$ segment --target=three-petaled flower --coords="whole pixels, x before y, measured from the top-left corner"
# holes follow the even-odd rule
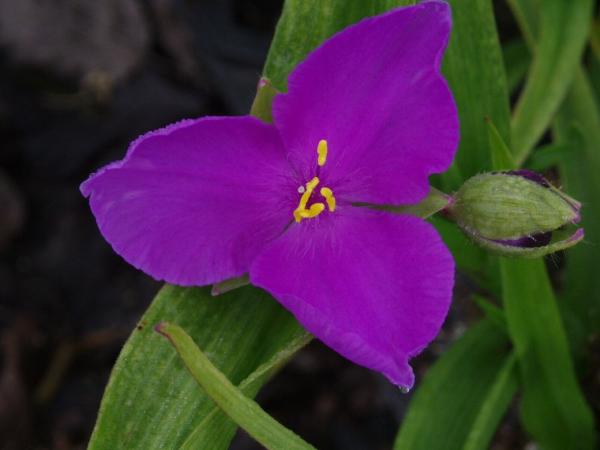
[[[133,143],[124,159],[100,170],[81,185],[104,236],[124,259],[154,277],[178,285],[207,285],[248,273],[252,284],[268,291],[320,340],[356,363],[384,373],[393,383],[410,388],[415,379],[407,360],[421,351],[438,333],[450,305],[454,276],[454,261],[433,227],[420,218],[356,206],[416,204],[428,194],[428,175],[448,170],[458,143],[457,112],[450,92],[440,72],[441,60],[452,24],[448,4],[435,0],[368,18],[338,33],[312,52],[288,77],[288,93],[278,95],[273,102],[273,126],[252,117],[211,117],[183,121],[141,137]]]

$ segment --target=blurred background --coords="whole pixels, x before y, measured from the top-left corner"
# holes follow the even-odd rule
[[[90,172],[124,155],[129,142],[142,133],[183,118],[248,113],[283,0],[18,0],[0,0],[0,449],[81,449],[87,444],[108,377],[122,344],[161,285],[124,263],[100,236],[87,204],[77,188]],[[380,376],[349,363],[315,341],[292,361],[260,394],[260,401],[270,413],[321,449],[390,449],[410,396],[401,394]],[[419,378],[433,360],[480,313],[465,299],[471,290],[467,279],[459,277],[452,313],[438,341],[414,363]],[[526,445],[513,411],[495,437],[495,448],[517,448]],[[501,39],[510,39],[516,28],[502,2],[496,2]],[[260,448],[240,433],[232,446],[237,449]]]

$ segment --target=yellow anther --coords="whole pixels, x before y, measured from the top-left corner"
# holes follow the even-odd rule
[[[317,153],[318,151],[318,165],[320,166],[324,166],[326,162],[328,150],[328,145],[326,140],[320,140],[318,144]]]
[[[319,183],[320,182],[319,178],[315,176],[310,181],[306,183],[306,188],[300,199],[299,205],[296,209],[293,214],[296,222],[300,222],[304,218],[310,218],[315,217],[323,211],[325,205],[321,204],[323,207],[319,211],[319,207],[313,209],[314,206],[319,204],[314,204],[308,209],[305,208],[314,190]]]
[[[327,203],[329,211],[331,212],[335,211],[336,205],[336,200],[331,189],[326,187],[324,187],[320,189],[320,193],[325,199]]]
[[[320,181],[318,177],[315,176],[313,179],[308,182],[306,186],[307,190],[307,192],[312,192],[317,185],[318,185]]]
[[[300,210],[300,214],[301,218],[313,218],[317,216],[324,211],[325,207],[326,206],[322,203],[315,203],[311,205],[309,209],[305,209],[301,211]]]
[[[325,204],[321,202],[312,204],[308,209],[307,206],[313,192],[320,182],[319,178],[315,176],[303,186],[298,189],[298,192],[302,194],[298,206],[293,212],[293,216],[296,222],[300,222],[306,218],[313,218],[322,213],[325,209]],[[336,207],[336,200],[331,189],[327,187],[320,188],[320,195],[326,200],[327,207],[330,212],[334,211]],[[317,149],[318,157],[318,166],[324,166],[326,162],[328,150],[328,145],[326,140],[323,139],[319,141]]]
[[[307,182],[305,191],[304,192],[301,197],[298,209],[305,209],[307,203],[311,195],[315,188],[319,183],[320,181],[318,177],[314,177],[313,179],[308,182]]]

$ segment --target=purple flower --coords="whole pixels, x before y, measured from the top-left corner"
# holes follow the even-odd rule
[[[355,204],[394,205],[418,203],[429,192],[428,175],[448,170],[458,142],[457,112],[450,92],[439,70],[451,25],[449,6],[442,1],[429,1],[361,21],[332,37],[307,57],[289,76],[289,93],[276,96],[273,106],[274,125],[266,124],[252,117],[211,117],[184,121],[142,136],[132,144],[125,158],[92,175],[80,188],[88,198],[102,234],[125,260],[154,277],[178,285],[206,285],[249,273],[251,283],[268,291],[314,335],[350,360],[385,374],[393,383],[410,388],[415,379],[407,360],[418,353],[437,335],[450,304],[454,277],[454,261],[433,227],[421,219],[357,206]]]

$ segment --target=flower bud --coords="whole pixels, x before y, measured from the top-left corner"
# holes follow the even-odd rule
[[[480,245],[497,253],[510,256],[537,257],[570,247],[582,240],[584,235],[582,228],[565,235],[562,227],[580,222],[581,204],[554,187],[542,175],[526,170],[515,171],[486,173],[471,178],[456,192],[450,205],[446,211],[450,217],[454,219],[464,232]]]

